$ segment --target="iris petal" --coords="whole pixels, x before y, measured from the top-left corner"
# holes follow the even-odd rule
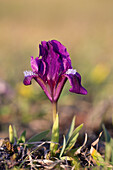
[[[37,59],[34,59],[31,55],[31,67],[33,72],[38,73],[38,66],[36,60]]]
[[[36,76],[38,75],[34,75],[36,74],[31,71],[24,71],[24,75],[25,75],[23,83],[25,84],[23,85],[30,85],[31,84],[31,80]]]
[[[70,84],[72,87],[69,91],[74,93],[83,94],[83,95],[87,94],[87,90],[81,85],[81,78],[80,74],[76,72],[76,70],[72,68],[71,61],[69,54],[67,51],[66,47],[56,40],[52,40],[47,42],[42,40],[41,45],[39,45],[39,57],[36,57],[35,60],[32,56],[31,59],[31,65],[32,71],[25,71],[25,75],[24,82],[25,85],[29,85],[31,84],[31,80],[34,79],[41,87],[51,102],[55,102],[58,100],[64,86],[68,78],[70,83]]]
[[[77,71],[76,74],[72,74],[71,72],[71,74],[67,74],[65,75],[68,79],[70,83],[70,85],[73,87],[68,91],[75,93],[86,95],[87,94],[87,90],[83,87],[82,88],[81,81],[81,77],[79,73]]]

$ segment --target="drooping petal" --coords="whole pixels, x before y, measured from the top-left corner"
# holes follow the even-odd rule
[[[41,87],[49,99],[51,101],[52,101],[51,92],[51,91],[47,83],[46,83],[36,74],[31,71],[24,71],[24,75],[25,75],[23,83],[25,84],[23,85],[31,85],[31,82],[33,78]]]
[[[24,77],[25,75],[24,80],[24,82],[23,80],[24,85],[30,85],[31,84],[31,80],[34,78],[35,74],[31,71],[24,71]]]
[[[82,88],[81,81],[81,77],[79,73],[78,72],[74,73],[74,71],[69,73],[67,72],[68,73],[64,75],[68,78],[68,79],[70,83],[70,85],[73,87],[68,91],[75,93],[86,95],[87,94],[87,90],[83,87]]]

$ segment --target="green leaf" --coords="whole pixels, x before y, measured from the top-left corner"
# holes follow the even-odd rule
[[[104,129],[105,140],[106,142],[110,142],[111,137],[104,125],[102,125],[103,131]]]
[[[69,139],[66,147],[65,152],[68,152],[75,144],[79,134],[78,132],[80,131],[83,126],[83,124],[82,124],[78,126],[73,132]]]
[[[112,151],[111,151],[111,164],[113,165],[113,146],[112,146]],[[113,142],[113,141],[112,141]],[[113,144],[113,143],[112,143]]]
[[[113,140],[110,135],[108,131],[107,130],[104,125],[102,125],[103,131],[104,129],[105,140],[106,144],[105,145],[105,158],[106,162],[110,162],[109,161],[113,162]]]
[[[18,143],[25,143],[26,137],[26,131],[23,131],[23,132],[17,142]]]
[[[100,166],[105,166],[105,162],[100,153],[98,152],[97,151],[92,145],[91,148],[90,152],[93,158],[96,162],[97,165]]]
[[[16,128],[13,124],[13,129],[14,137],[17,141],[18,136],[17,138],[17,133]]]
[[[9,139],[11,143],[14,143],[14,136],[13,129],[11,125],[9,125]]]
[[[73,133],[70,138],[71,139],[82,129],[83,125],[83,124],[79,125],[73,132]]]
[[[53,125],[52,132],[51,141],[52,143],[50,145],[50,151],[52,155],[55,155],[55,153],[58,147],[58,144],[55,144],[59,142],[59,118],[57,113],[56,118],[56,119]]]
[[[66,145],[66,140],[65,136],[62,137],[64,137],[62,150],[61,150],[59,158],[60,157],[61,159],[61,157],[64,152]]]
[[[70,149],[71,151],[71,147],[72,149],[75,144],[79,135],[79,133],[75,134],[77,135],[72,135],[66,147],[65,152],[65,153],[69,151]]]
[[[42,132],[38,134],[37,134],[30,138],[27,142],[28,144],[32,142],[35,142],[40,141],[45,138],[45,137],[49,132],[49,130],[47,130]]]
[[[68,142],[73,132],[75,124],[75,116],[74,116],[70,127],[68,132],[66,136],[66,141]]]

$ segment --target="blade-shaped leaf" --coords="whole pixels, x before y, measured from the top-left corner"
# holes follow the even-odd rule
[[[108,131],[107,130],[104,125],[102,125],[104,132],[106,145],[105,143],[105,159],[107,162],[112,161],[113,161],[113,140],[110,135]]]
[[[75,116],[74,116],[70,127],[68,132],[66,136],[66,141],[68,142],[73,132],[75,124]]]
[[[105,146],[105,158],[106,162],[112,161],[111,160],[112,153],[113,147],[112,149],[111,143],[106,143]],[[112,142],[113,142],[113,141],[112,140]]]
[[[18,143],[25,143],[26,137],[26,131],[23,131],[20,137],[17,142]]]
[[[14,143],[14,136],[13,129],[11,125],[9,125],[9,139],[11,143]]]
[[[71,151],[71,147],[72,149],[75,144],[79,135],[79,134],[78,132],[75,136],[71,137],[66,147],[65,152],[65,153],[69,151],[70,149]]]
[[[111,157],[111,162],[113,166],[113,148],[112,146]],[[113,143],[112,142],[112,144],[113,144]]]
[[[13,124],[13,129],[14,137],[17,141],[18,136],[17,138],[17,133],[16,128]]]
[[[80,125],[74,130],[72,136],[71,134],[70,140],[82,129],[83,125],[82,123],[81,125]]]
[[[80,131],[83,126],[83,124],[82,124],[78,126],[73,132],[69,139],[66,147],[65,152],[69,151],[75,144],[79,134],[78,132]]]
[[[65,136],[62,137],[64,137],[62,149],[60,153],[60,156],[59,157],[61,158],[65,149],[66,145],[66,140]]]
[[[45,138],[45,137],[49,132],[49,130],[45,130],[47,131],[44,131],[40,133],[35,135],[28,140],[27,143],[35,142],[40,141]]]
[[[52,155],[54,155],[58,147],[58,144],[54,144],[59,142],[59,118],[57,113],[56,118],[56,119],[53,125],[52,132],[51,141],[52,143],[50,145],[50,151]]]
[[[90,153],[95,161],[97,162],[95,163],[99,166],[105,166],[105,162],[100,153],[98,152],[97,151],[93,146],[91,146]]]
[[[102,125],[103,131],[104,129],[105,140],[106,142],[110,142],[110,139],[111,137],[104,125]]]

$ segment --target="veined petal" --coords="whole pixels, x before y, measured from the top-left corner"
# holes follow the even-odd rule
[[[54,96],[54,101],[56,102],[58,100],[64,86],[67,80],[67,77],[63,76],[61,76],[58,81],[55,87],[54,88],[53,92]]]
[[[47,84],[36,74],[31,71],[24,71],[24,75],[25,75],[23,83],[25,84],[23,85],[31,85],[31,80],[34,79],[41,87],[51,102],[52,100],[52,98],[49,87],[48,88],[48,84]]]
[[[55,40],[52,40],[50,41],[53,47],[53,50],[57,53],[58,53],[64,57],[67,58],[65,57],[69,57],[69,53],[67,51],[66,47],[62,45],[59,41]]]
[[[68,68],[69,69],[73,68],[72,67],[71,64],[71,60],[68,52],[67,51],[66,47],[61,44],[61,43],[56,40],[52,40],[47,42],[42,40],[41,45],[39,45],[40,53],[39,51],[39,56],[42,56],[42,60],[45,62],[47,67],[46,66],[47,73],[46,71],[47,75],[47,78],[50,79],[52,78],[54,81],[54,79],[58,79],[58,75],[60,75],[66,72]]]
[[[23,80],[24,85],[30,85],[31,83],[32,78],[35,78],[33,77],[37,75],[31,71],[24,71],[24,77],[25,75],[24,82]]]
[[[47,58],[46,57],[48,53],[48,49],[47,42],[46,41],[42,41],[41,44],[40,46],[39,44],[39,50],[40,48],[39,52],[39,56],[42,56],[43,58]]]
[[[70,85],[73,87],[68,91],[75,93],[86,95],[87,94],[87,90],[83,87],[82,88],[81,81],[81,77],[79,73],[72,69],[69,69],[66,73],[65,75],[68,79],[70,83]]]
[[[84,95],[88,93],[87,92],[85,88],[81,86],[81,77],[79,73],[77,73],[75,69],[72,69],[71,60],[68,52],[67,51],[66,47],[56,40],[52,40],[47,42],[43,40],[39,46],[39,57],[36,57],[35,60],[32,56],[31,59],[31,65],[32,71],[25,71],[24,74],[25,75],[24,82],[25,85],[29,85],[31,84],[31,80],[34,79],[41,87],[45,93],[48,97],[51,102],[56,102],[59,98],[61,92],[63,88],[65,83],[66,83],[67,79],[69,79],[70,84],[72,87],[69,92],[84,94]]]
[[[48,70],[47,75],[47,79],[50,80],[57,81],[59,73],[60,62],[59,64],[58,60],[59,54],[55,53],[53,50],[53,48],[51,44],[49,42],[48,44],[49,47],[48,54],[46,61],[48,67],[47,72]]]
[[[43,76],[45,74],[46,70],[46,64],[43,60],[38,58],[38,57],[34,59],[31,55],[31,67],[33,72],[40,75],[41,76]]]
[[[36,61],[37,60],[32,57],[34,56],[31,56],[31,67],[33,72],[38,73],[38,66]]]
[[[62,72],[64,70],[65,71],[70,68],[72,68],[71,64],[71,60],[68,52],[67,51],[66,47],[62,45],[59,41],[55,40],[52,40],[50,41],[53,47],[53,49],[55,52],[55,53],[59,54],[59,60],[62,66],[61,69]]]

